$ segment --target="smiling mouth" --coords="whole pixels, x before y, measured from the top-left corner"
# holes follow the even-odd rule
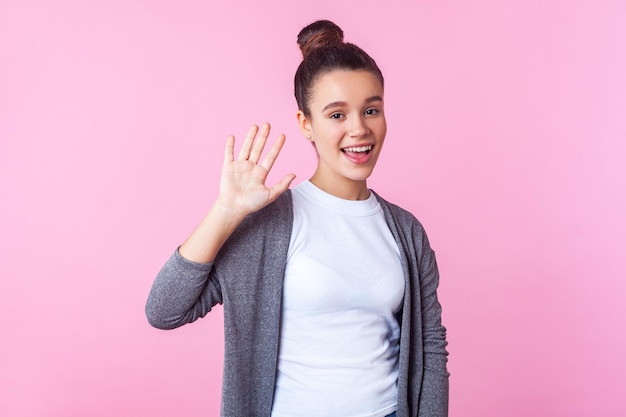
[[[373,146],[374,145],[368,145],[366,146],[362,146],[350,147],[342,148],[341,151],[345,153],[363,153],[367,154],[372,150]]]

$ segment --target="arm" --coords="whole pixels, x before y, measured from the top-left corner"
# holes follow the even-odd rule
[[[250,129],[243,144],[237,159],[234,159],[234,137],[230,136],[227,140],[221,179],[219,196],[207,215],[196,229],[182,245],[179,250],[182,256],[194,262],[205,263],[213,261],[223,244],[247,215],[257,211],[274,201],[281,194],[287,190],[295,175],[291,174],[287,175],[277,184],[272,187],[265,187],[265,180],[285,141],[284,135],[280,135],[263,161],[259,163],[260,158],[270,131],[270,124],[264,123],[260,130],[255,125]]]
[[[271,127],[266,123],[259,130],[255,125],[250,129],[237,158],[234,158],[234,136],[229,137],[226,146],[218,198],[201,223],[168,261],[159,273],[152,287],[146,306],[146,315],[150,324],[158,328],[168,329],[175,328],[204,316],[216,304],[222,302],[220,282],[212,273],[213,263],[220,249],[246,216],[261,209],[274,201],[287,189],[294,178],[293,174],[287,175],[277,184],[272,187],[265,187],[265,180],[284,143],[285,135],[280,135],[262,162],[259,162]]]
[[[430,247],[426,236],[424,235],[422,256],[419,263],[421,303],[422,314],[424,353],[422,392],[420,397],[419,416],[436,417],[448,417],[449,383],[449,374],[447,370],[446,328],[442,325],[441,317],[442,309],[437,296],[437,290],[439,283],[439,274],[434,252]]]
[[[211,276],[212,263],[196,263],[183,258],[177,250],[170,258],[162,268],[156,278],[149,294],[145,309],[147,319],[152,326],[161,329],[173,329],[194,321],[208,313],[215,304],[222,302],[221,289],[218,280]]]
[[[448,417],[449,376],[447,370],[446,331],[441,322],[441,308],[437,296],[437,290],[439,283],[439,275],[435,255],[429,244],[427,235],[420,222],[409,212],[389,203],[377,196],[385,213],[388,224],[402,252],[405,271],[409,277],[408,291],[405,295],[405,303],[400,318],[403,332],[401,344],[398,407],[398,416],[425,417]]]

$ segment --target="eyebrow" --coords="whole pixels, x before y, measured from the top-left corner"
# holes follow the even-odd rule
[[[338,101],[330,103],[323,108],[322,111],[323,112],[331,108],[338,107],[346,106],[348,102],[342,101]],[[378,101],[383,101],[382,97],[380,96],[374,96],[367,98],[365,101],[367,104]]]

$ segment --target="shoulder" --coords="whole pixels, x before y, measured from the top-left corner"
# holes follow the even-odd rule
[[[264,235],[274,235],[283,233],[291,229],[293,218],[293,205],[292,201],[291,190],[288,190],[279,196],[276,200],[260,210],[247,216],[235,232],[256,233],[260,233]]]
[[[402,230],[417,230],[424,234],[424,229],[421,223],[413,213],[395,204],[388,201],[372,190],[375,195],[376,196],[388,222],[391,220],[395,224]]]
[[[291,191],[292,190],[288,189],[276,199],[276,200],[260,210],[256,212],[249,215],[248,218],[255,221],[266,218],[275,218],[275,216],[280,215],[280,219],[286,220],[285,216],[289,217],[289,215],[293,210],[293,205]]]
[[[293,214],[290,191],[288,190],[276,200],[262,209],[247,216],[231,235],[220,251],[220,258],[238,257],[244,250],[248,257],[260,256],[269,250],[279,254],[288,247],[293,221]]]
[[[434,252],[430,245],[428,236],[421,222],[410,212],[395,204],[389,202],[375,193],[378,199],[384,214],[385,219],[392,234],[400,246],[406,250],[408,254],[414,254],[420,261],[420,265],[430,265],[434,264]]]

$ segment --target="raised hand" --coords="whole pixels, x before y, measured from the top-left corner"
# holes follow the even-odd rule
[[[259,163],[270,132],[270,125],[266,123],[259,128],[255,125],[249,130],[237,158],[234,158],[234,148],[235,138],[232,136],[227,139],[219,193],[217,200],[201,223],[180,247],[179,252],[183,257],[196,262],[209,262],[213,260],[224,243],[236,228],[247,215],[261,209],[275,200],[281,194],[287,190],[296,175],[290,174],[283,177],[280,182],[270,187],[265,186],[267,176],[283,146],[285,139],[284,135],[279,135],[264,159]]]
[[[270,127],[269,123],[264,123],[260,129],[256,126],[252,126],[248,132],[236,159],[234,155],[234,148],[235,138],[231,135],[227,140],[225,150],[224,161],[220,183],[220,192],[216,203],[229,210],[233,210],[233,214],[247,215],[264,207],[273,201],[288,188],[295,176],[291,174],[284,176],[280,182],[270,187],[265,185],[268,174],[283,146],[285,138],[283,134],[279,135],[264,159],[260,161],[264,149],[270,132]]]

